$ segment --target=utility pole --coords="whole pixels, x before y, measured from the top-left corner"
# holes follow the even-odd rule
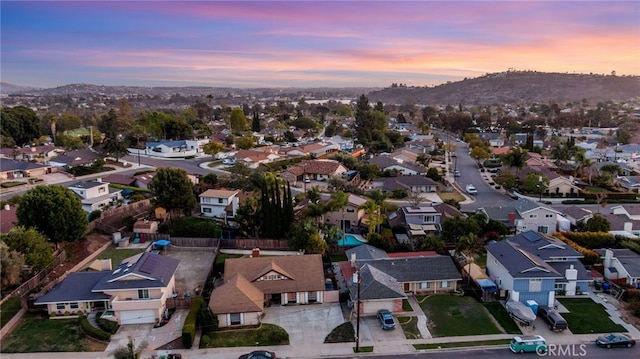
[[[542,201],[543,185],[543,177],[541,176],[539,176],[540,195],[540,199],[538,200]]]
[[[356,278],[357,282],[357,298],[356,303],[357,307],[356,314],[356,347],[355,352],[357,353],[359,352],[360,336],[359,338],[360,324],[360,306],[361,284],[361,277],[360,268],[358,268],[356,273],[354,274],[358,277]]]

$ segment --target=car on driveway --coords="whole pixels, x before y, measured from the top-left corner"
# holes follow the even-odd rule
[[[596,340],[596,345],[607,348],[618,347],[625,347],[630,348],[634,346],[636,342],[634,339],[624,334],[614,333],[610,333],[599,337]]]
[[[383,330],[390,330],[395,329],[395,323],[392,315],[391,312],[385,309],[382,309],[377,312],[377,317],[379,320],[381,324]]]
[[[241,355],[238,359],[277,359],[276,355],[274,352],[264,351],[253,351],[253,352]]]

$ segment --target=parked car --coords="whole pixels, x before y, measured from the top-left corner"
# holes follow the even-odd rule
[[[395,323],[392,315],[391,312],[385,309],[382,309],[377,312],[377,317],[380,321],[383,330],[390,330],[395,329]]]
[[[261,351],[254,351],[250,353],[244,354],[239,357],[239,359],[277,359],[276,354],[273,352],[265,351],[259,350]]]
[[[232,158],[225,158],[222,163],[224,164],[222,165],[232,165],[236,163],[236,159]]]
[[[562,331],[568,328],[568,325],[566,321],[555,309],[547,307],[538,307],[538,316],[542,318],[548,325],[549,329],[553,331]]]
[[[613,333],[609,333],[599,337],[596,340],[596,345],[607,348],[618,347],[625,347],[629,348],[634,346],[636,342],[634,339],[624,334]]]
[[[477,195],[478,193],[478,192],[474,185],[470,184],[469,183],[466,187],[466,192],[471,195]]]
[[[454,177],[460,177],[461,175],[460,171],[459,170],[455,170],[454,173]]]
[[[542,354],[547,351],[547,345],[546,341],[542,336],[538,335],[531,336],[517,336],[512,339],[509,346],[510,350],[515,353],[536,352],[534,353]]]
[[[304,183],[311,183],[311,179],[309,177],[305,177],[304,179]]]

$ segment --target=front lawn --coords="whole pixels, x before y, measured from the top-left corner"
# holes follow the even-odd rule
[[[131,249],[119,248],[113,245],[109,247],[96,257],[96,259],[105,259],[110,258],[112,265],[114,268],[125,259],[131,257],[140,253],[144,252],[144,249]]]
[[[502,334],[501,332],[495,325],[491,319],[489,314],[482,305],[473,298],[468,296],[440,295],[434,295],[425,299],[424,297],[417,297],[420,304],[429,321],[429,329],[434,337],[462,336],[473,335]]]
[[[402,306],[403,311],[405,312],[409,312],[413,311],[413,309],[411,305],[407,299],[403,299]]]
[[[0,307],[0,328],[4,327],[4,326],[8,322],[20,311],[21,307],[20,297],[13,297],[6,300]]]
[[[443,202],[449,200],[454,200],[458,202],[461,202],[465,200],[465,197],[459,193],[455,191],[451,191],[453,192],[437,192],[437,195],[441,198]]]
[[[263,323],[259,328],[251,329],[242,329],[210,332],[205,335],[210,339],[204,343],[201,339],[201,348],[233,347],[258,346],[289,345],[289,334],[282,328],[272,324]]]
[[[404,332],[405,337],[408,339],[418,339],[422,338],[419,330],[417,325],[418,321],[418,317],[397,317],[398,320]]]
[[[588,298],[565,298],[557,300],[571,312],[561,314],[566,320],[570,329],[573,334],[606,333],[611,332],[626,332],[626,329],[622,326],[613,322],[605,310],[604,306]]]
[[[82,332],[77,318],[63,319],[44,319],[38,314],[33,314],[29,313],[24,316],[24,321],[20,324],[9,334],[2,339],[1,350],[4,353],[23,353],[46,352],[74,352],[105,351],[107,344],[94,341],[85,336]]]
[[[413,345],[416,350],[434,349],[447,348],[470,347],[477,346],[508,345],[511,340],[509,339],[499,339],[495,340],[476,341],[470,342],[452,342],[442,343],[420,344],[415,344]]]
[[[515,321],[511,318],[506,310],[502,304],[498,302],[488,302],[482,304],[491,314],[505,331],[506,333],[511,334],[522,334],[521,330]]]

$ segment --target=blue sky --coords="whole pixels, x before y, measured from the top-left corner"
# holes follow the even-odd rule
[[[0,73],[2,82],[41,87],[52,87],[72,83],[88,83],[108,85],[269,87],[336,87],[387,86],[395,82],[418,86],[431,86],[509,69],[549,72],[640,75],[640,1],[406,1],[74,1],[4,1],[0,2],[1,38]]]

